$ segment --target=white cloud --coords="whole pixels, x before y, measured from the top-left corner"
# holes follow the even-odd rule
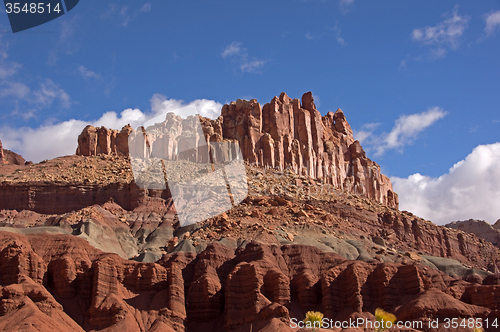
[[[406,71],[407,69],[407,60],[402,60],[400,63],[399,70],[402,71]]]
[[[73,20],[61,20],[60,27],[60,41],[63,42],[67,41],[70,36],[74,35],[75,29],[75,20],[73,17]]]
[[[485,220],[493,224],[500,216],[500,164],[500,143],[477,146],[465,159],[457,163],[445,174],[437,178],[428,177],[417,173],[405,178],[391,177],[394,187],[399,196],[401,210],[407,210],[419,216],[439,224],[445,224],[452,221],[472,219]]]
[[[101,13],[101,19],[119,21],[120,25],[125,27],[129,25],[131,21],[137,18],[140,14],[150,12],[152,8],[151,4],[148,2],[140,7],[133,6],[132,9],[125,5],[118,5],[114,3],[108,4],[108,9]]]
[[[0,79],[6,79],[11,76],[14,75],[21,66],[21,65],[15,62],[7,60],[8,56],[9,43],[3,41],[2,38],[3,37],[0,33]]]
[[[0,88],[0,96],[3,97],[12,97],[16,99],[22,99],[26,97],[31,91],[29,87],[24,84],[15,82],[6,82],[4,83],[5,87]]]
[[[78,72],[82,78],[83,77],[85,79],[101,79],[101,75],[100,74],[90,70],[85,67],[86,66],[80,65],[78,68]]]
[[[340,0],[339,2],[339,6],[342,14],[345,15],[351,10],[354,5],[355,0]]]
[[[412,143],[418,136],[421,132],[433,124],[438,120],[444,117],[447,113],[439,107],[433,107],[427,111],[420,113],[400,116],[396,121],[394,126],[390,132],[379,135],[374,135],[373,131],[379,124],[370,124],[363,126],[361,130],[355,133],[356,139],[365,141],[369,149],[374,149],[376,155],[381,156],[387,149],[396,149],[401,151],[404,146]]]
[[[168,99],[158,93],[151,98],[151,112],[145,113],[138,109],[127,109],[118,114],[114,112],[106,112],[99,119],[92,121],[86,121],[73,119],[59,123],[44,125],[34,129],[27,127],[18,128],[0,127],[0,139],[5,149],[13,150],[22,155],[25,159],[37,162],[45,159],[49,159],[64,155],[70,155],[75,153],[77,145],[77,137],[88,124],[95,126],[103,126],[114,129],[119,129],[128,124],[135,128],[151,120],[155,122],[164,121],[166,112],[173,112],[184,117],[197,114],[207,117],[215,118],[219,116],[222,105],[212,100],[200,99],[186,104],[182,100]]]
[[[166,113],[172,112],[186,119],[188,116],[198,114],[204,117],[215,119],[221,114],[222,104],[219,103],[212,100],[202,99],[196,100],[185,105],[182,100],[168,99],[160,94],[155,94],[151,99],[151,108],[154,114],[154,117],[152,117],[146,122],[146,126],[159,122],[164,121]]]
[[[347,44],[343,37],[341,37],[341,31],[338,25],[338,20],[335,25],[335,26],[331,27],[328,31],[320,33],[311,33],[310,31],[306,32],[305,37],[308,40],[317,40],[321,39],[326,36],[330,36],[333,35],[333,36],[339,45],[344,46]],[[332,30],[333,34],[330,32]]]
[[[314,35],[309,32],[308,31],[305,35],[306,39],[309,40],[313,40],[317,38],[318,38],[318,37]]]
[[[12,62],[8,64],[4,63],[3,58],[0,62],[0,79],[4,79],[15,74],[20,66],[19,64],[15,63]]]
[[[226,46],[226,47],[221,54],[222,58],[227,58],[228,56],[241,55],[242,50],[241,45],[241,43],[237,42],[232,42],[232,43]]]
[[[337,21],[335,25],[332,29],[334,32],[336,36],[336,40],[339,45],[344,46],[346,45],[345,39],[341,37],[341,31],[338,25],[338,23]],[[353,2],[352,0],[351,2]]]
[[[33,90],[25,84],[11,80],[5,80],[0,83],[0,98],[9,103],[13,104],[14,108],[10,114],[14,116],[19,116],[26,120],[36,117],[37,111],[49,107],[53,107],[56,102],[63,108],[68,108],[72,105],[72,100],[68,93],[51,80],[49,79],[45,79],[39,83],[38,89]]]
[[[152,6],[151,5],[149,2],[147,3],[146,3],[141,7],[140,11],[143,12],[147,12],[151,11]]]
[[[12,61],[8,61],[8,43],[3,43],[0,34],[0,98],[4,101],[12,102],[15,106],[14,110],[11,114],[20,116],[27,120],[34,117],[37,109],[48,107],[53,105],[54,101],[58,100],[62,108],[69,108],[71,105],[71,98],[66,92],[50,79],[46,79],[39,82],[39,86],[37,90],[32,91],[26,84],[16,81],[14,76],[21,65]],[[22,110],[23,108],[29,110]]]
[[[253,57],[250,57],[246,49],[247,48],[242,47],[242,44],[238,42],[233,42],[226,46],[220,55],[224,59],[230,58],[238,67],[242,72],[256,72],[265,65],[266,61],[257,59]]]
[[[265,63],[265,61],[261,60],[250,60],[248,61],[244,61],[240,66],[240,70],[243,72],[254,72],[259,69],[263,67]]]
[[[50,79],[46,79],[46,80],[40,83],[40,88],[32,93],[34,98],[32,102],[41,108],[47,107],[52,105],[55,100],[59,100],[60,103],[63,108],[69,108],[71,105],[71,99],[69,95],[62,89]]]
[[[414,29],[412,32],[412,39],[418,42],[422,45],[427,45],[433,47],[431,51],[434,56],[441,57],[445,55],[447,49],[456,50],[459,46],[461,38],[468,26],[469,18],[470,17],[458,15],[458,6],[454,6],[451,17],[448,12],[444,15],[446,19],[435,26],[427,26],[422,28]]]
[[[444,117],[446,114],[440,107],[435,107],[423,113],[401,116],[397,121],[391,132],[383,139],[386,144],[386,148],[399,148],[412,142],[416,138],[418,134],[438,120]]]
[[[355,139],[362,143],[368,138],[373,135],[373,131],[381,124],[379,123],[367,123],[362,126],[361,130],[358,130],[354,132]]]
[[[485,30],[486,34],[489,35],[493,34],[499,27],[500,29],[500,10],[499,10],[486,15],[485,16],[486,25]]]

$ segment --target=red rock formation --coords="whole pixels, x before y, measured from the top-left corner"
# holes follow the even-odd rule
[[[5,149],[2,151],[4,152],[4,156],[6,163],[16,165],[24,165],[26,164],[26,160],[20,155],[12,151]]]
[[[291,168],[298,174],[321,180],[345,191],[352,192],[377,201],[390,207],[398,208],[398,198],[389,179],[381,173],[379,165],[367,158],[364,151],[358,141],[354,141],[353,134],[344,114],[340,109],[322,116],[315,106],[311,92],[303,95],[302,100],[289,98],[284,92],[263,107],[255,100],[239,100],[223,106],[220,117],[215,120],[201,118],[205,141],[198,134],[195,138],[199,156],[198,160],[206,160],[208,156],[206,141],[216,142],[225,140],[238,142],[244,159],[255,165],[280,169]],[[167,114],[165,121],[145,129],[148,138],[145,140],[142,132],[133,131],[128,125],[120,132],[103,127],[97,128],[88,125],[79,136],[77,154],[85,156],[114,153],[128,155],[127,139],[129,135],[134,142],[143,142],[134,146],[134,155],[147,157],[154,156],[170,159],[178,148],[182,150],[183,140],[178,141],[182,132],[195,131],[195,118],[182,119],[174,114]]]
[[[62,331],[193,331],[203,330],[234,331],[263,330],[290,331],[290,318],[303,319],[306,311],[313,309],[323,312],[326,318],[338,321],[359,317],[373,318],[374,308],[382,308],[395,313],[400,320],[425,321],[429,319],[444,318],[497,317],[499,287],[490,280],[484,285],[458,280],[417,263],[410,264],[349,261],[334,253],[326,253],[312,247],[300,245],[270,246],[251,242],[243,249],[233,250],[218,244],[210,244],[199,256],[189,253],[166,254],[158,263],[139,263],[125,260],[113,254],[106,254],[90,246],[86,241],[67,235],[33,235],[23,236],[12,233],[0,232],[0,328],[7,330],[26,329],[29,324],[43,331],[53,330]],[[470,331],[459,328],[455,331]]]
[[[124,126],[121,131],[117,130],[106,129],[105,127],[96,128],[90,125],[87,125],[78,138],[78,145],[76,153],[78,155],[88,156],[102,154],[110,154],[114,153],[122,155],[128,155],[128,137],[132,131],[131,125]]]
[[[445,227],[461,230],[468,233],[472,233],[479,237],[484,239],[490,242],[495,245],[500,246],[500,230],[494,226],[482,220],[476,220],[470,219],[465,221],[458,221],[447,224]]]
[[[0,142],[0,164],[4,164],[5,162],[4,152],[3,147],[1,141]]]
[[[3,149],[1,141],[0,142],[0,164],[7,164],[5,163],[16,165],[25,165],[26,162],[24,158],[20,155],[16,153],[6,149]]]
[[[138,204],[140,197],[146,192],[133,183],[129,184],[117,183],[103,186],[78,184],[74,186],[67,185],[63,183],[49,183],[39,182],[37,183],[24,183],[13,185],[5,184],[1,186],[0,195],[0,208],[15,209],[19,211],[27,209],[41,213],[54,214],[60,214],[80,209],[95,204],[103,204],[112,198],[125,209],[132,209]]]

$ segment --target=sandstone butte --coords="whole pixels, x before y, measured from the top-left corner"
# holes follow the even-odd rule
[[[284,92],[263,107],[255,100],[239,100],[223,106],[220,117],[214,120],[201,118],[205,142],[235,141],[239,144],[244,159],[253,165],[280,169],[291,168],[298,174],[322,180],[344,190],[375,200],[390,207],[398,208],[398,198],[389,179],[380,172],[380,166],[368,158],[359,142],[354,140],[352,130],[340,108],[335,113],[329,112],[323,117],[316,108],[311,91],[302,95],[302,102],[298,99],[291,99]],[[99,127],[87,126],[78,138],[77,155],[90,156],[101,154],[129,155],[128,139],[130,135],[143,135],[143,131],[135,131],[127,124],[121,131]],[[184,127],[189,127],[191,119],[184,119],[171,113],[167,115],[165,122],[156,125],[169,129],[166,132],[149,137],[149,150],[142,154],[155,154],[157,150],[167,150],[166,154],[171,154],[176,150],[178,142],[176,138],[180,136]]]
[[[498,331],[493,322],[500,323],[500,299],[499,248],[474,234],[439,226],[397,208],[397,196],[378,166],[366,157],[341,111],[320,117],[309,92],[299,102],[283,94],[262,107],[255,101],[239,101],[224,106],[221,117],[215,120],[201,119],[206,137],[212,141],[233,140],[240,144],[245,159],[250,193],[242,203],[223,214],[187,227],[178,227],[172,201],[165,190],[148,190],[135,185],[127,153],[129,135],[139,135],[127,125],[121,131],[88,127],[79,136],[77,156],[66,156],[32,165],[0,165],[0,331],[166,331],[299,331],[289,326],[291,318],[303,319],[308,310],[320,311],[329,319],[339,322],[362,318],[373,321],[376,307],[391,312],[402,322],[423,322],[423,328],[393,328],[388,331],[472,331],[470,325],[446,328],[444,319],[487,319],[490,325],[485,331]],[[273,195],[265,191],[266,185],[290,183],[293,190],[287,194]],[[343,192],[313,193],[311,189],[325,182]],[[181,129],[183,120],[168,114],[164,126]],[[151,139],[149,149],[175,149],[174,145],[161,146],[154,144],[165,140]],[[439,328],[428,328],[428,320],[441,319]],[[374,331],[362,327],[343,331]]]

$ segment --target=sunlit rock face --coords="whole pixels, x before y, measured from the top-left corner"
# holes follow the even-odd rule
[[[77,155],[91,156],[101,154],[112,154],[127,155],[132,152],[146,158],[161,155],[173,160],[178,151],[183,151],[183,145],[192,145],[195,152],[190,158],[197,161],[207,161],[209,142],[233,142],[239,145],[243,159],[257,166],[279,169],[291,169],[299,175],[321,180],[339,189],[372,199],[393,208],[398,208],[398,195],[393,191],[391,181],[380,172],[380,166],[368,158],[359,142],[354,140],[352,130],[343,112],[339,109],[335,112],[329,112],[323,116],[316,108],[312,93],[308,92],[302,96],[302,100],[290,98],[284,93],[262,106],[254,99],[249,101],[239,99],[223,106],[220,116],[215,120],[199,117],[203,134],[194,135],[188,143],[184,132],[192,130],[197,118],[192,116],[185,119],[172,113],[167,114],[164,121],[139,130],[134,130],[129,126],[125,126],[121,131],[87,126],[78,138]],[[129,151],[129,142],[131,137],[136,138],[144,137],[142,145],[134,145],[134,151]]]

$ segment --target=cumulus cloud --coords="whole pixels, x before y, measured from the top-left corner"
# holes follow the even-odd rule
[[[165,120],[165,113],[173,112],[181,117],[186,118],[191,115],[198,114],[204,117],[215,119],[221,114],[222,104],[219,103],[212,100],[202,99],[196,100],[186,104],[179,100],[172,99],[168,99],[164,96],[160,94],[155,94],[151,99],[151,109],[155,115],[149,119],[145,124],[146,126]]]
[[[249,55],[246,48],[242,47],[242,43],[238,42],[232,42],[231,44],[227,45],[224,49],[220,54],[223,59],[229,59],[238,66],[239,69],[243,72],[256,72],[260,69],[265,65],[266,61],[257,59]]]
[[[500,10],[485,15],[486,26],[485,29],[486,34],[489,35],[493,34],[499,27],[500,29]]]
[[[493,223],[500,218],[500,169],[500,143],[477,146],[465,159],[457,163],[445,175],[435,178],[416,173],[407,178],[391,177],[395,190],[399,195],[401,210],[408,210],[416,215],[432,221],[438,224],[445,224],[452,221],[472,219],[478,219]]]
[[[379,156],[389,149],[395,149],[401,151],[404,146],[413,143],[420,133],[433,124],[438,120],[443,118],[447,114],[441,107],[434,107],[424,112],[408,115],[401,115],[395,122],[395,124],[390,133],[383,133],[375,136],[374,131],[378,126],[380,124],[367,124],[363,126],[361,130],[355,132],[355,138],[367,145],[369,149],[375,149],[375,155]]]
[[[201,99],[186,103],[180,100],[170,99],[156,93],[151,99],[151,111],[146,113],[138,109],[127,109],[118,114],[114,112],[106,112],[100,118],[93,121],[86,121],[74,119],[58,123],[44,125],[37,128],[22,127],[14,129],[4,126],[0,128],[0,139],[4,147],[21,154],[25,159],[38,162],[44,159],[49,159],[64,155],[70,155],[75,153],[77,145],[77,138],[86,125],[101,126],[114,129],[119,129],[128,124],[135,128],[146,123],[150,124],[163,121],[166,113],[173,112],[183,117],[196,114],[213,118],[219,117],[222,105],[212,100]]]
[[[458,6],[455,6],[451,14],[447,13],[443,15],[447,18],[435,26],[428,26],[421,28],[414,29],[412,32],[412,39],[422,45],[427,45],[432,47],[431,52],[435,57],[443,57],[449,49],[456,50],[459,46],[461,38],[468,26],[469,17],[459,15],[458,10]]]

